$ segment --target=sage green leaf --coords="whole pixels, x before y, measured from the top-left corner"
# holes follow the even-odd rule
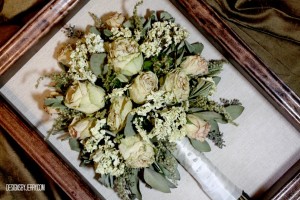
[[[52,98],[46,98],[44,101],[44,105],[50,107],[54,108],[58,108],[62,109],[67,107],[62,104],[63,100],[64,97],[62,96],[56,96]]]
[[[104,53],[94,53],[96,54],[92,54],[90,60],[90,66],[93,73],[97,76],[101,74],[102,72],[103,64],[106,57],[106,54]]]
[[[142,200],[142,196],[139,188],[139,182],[138,173],[138,169],[132,169],[132,173],[133,172],[129,178],[130,183],[129,186],[131,193],[135,195],[135,198],[139,200]]]
[[[211,120],[207,122],[211,125],[210,132],[214,132],[219,133],[219,128],[218,124],[215,120]]]
[[[225,109],[230,115],[232,119],[233,120],[234,120],[240,116],[244,109],[244,107],[240,105],[231,105],[226,107],[225,108]]]
[[[197,42],[190,45],[194,48],[193,53],[196,54],[200,55],[202,52],[204,48],[204,45],[201,43]]]
[[[192,107],[194,108],[189,108],[188,113],[195,113],[203,111],[203,109],[202,108],[198,108]]]
[[[154,21],[158,21],[157,15],[156,11],[151,11],[151,14],[150,19]]]
[[[91,26],[89,29],[89,32],[92,33],[97,34],[95,35],[100,35],[100,33],[96,27],[95,26]]]
[[[100,178],[98,178],[98,181],[102,184],[107,187],[112,188],[114,184],[114,181],[113,176],[108,175],[104,174],[103,175],[102,173]]]
[[[221,119],[224,117],[220,114],[212,111],[203,111],[205,112],[201,112],[193,113],[193,114],[206,121],[215,120]]]
[[[69,141],[70,148],[75,151],[80,152],[81,150],[79,140],[78,142],[77,138],[70,138]]]
[[[164,11],[160,13],[160,19],[164,21],[168,20],[173,21],[174,19],[171,14],[165,11]]]
[[[126,28],[133,28],[134,26],[132,20],[128,19],[130,20],[128,20],[123,23],[123,27]]]
[[[144,26],[143,28],[145,31],[151,28],[151,17]]]
[[[145,61],[143,64],[143,69],[146,70],[151,70],[153,63],[152,61]]]
[[[214,75],[213,80],[215,83],[215,85],[218,85],[219,81],[220,83],[221,77],[215,76]]]
[[[169,193],[171,192],[170,189],[169,184],[165,177],[162,175],[149,168],[144,168],[144,179],[147,184],[153,188],[160,191],[165,193]]]
[[[206,140],[204,142],[198,141],[200,140],[190,139],[191,144],[194,148],[200,152],[207,152],[211,151],[211,150],[210,146]]]
[[[179,66],[182,62],[182,59],[185,52],[185,50],[183,50],[180,56],[179,55],[179,59],[178,57],[175,62],[175,66]]]
[[[110,37],[113,35],[111,31],[107,29],[104,29],[103,32],[105,36]]]
[[[125,136],[127,137],[134,136],[136,134],[133,127],[132,121],[134,116],[130,114],[127,115],[126,125],[124,131]]]
[[[187,49],[189,52],[189,53],[193,53],[195,50],[195,49],[189,42],[185,41],[184,40],[185,44],[185,45]]]

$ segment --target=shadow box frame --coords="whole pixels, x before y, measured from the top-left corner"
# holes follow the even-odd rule
[[[300,132],[300,98],[262,62],[259,58],[237,35],[229,26],[227,26],[208,4],[201,0],[170,0],[195,26],[240,72],[249,82],[253,84],[260,93]],[[78,174],[65,163],[36,132],[35,128],[28,124],[2,96],[0,102],[0,125],[41,168],[46,173],[58,184],[71,199],[99,199],[89,186],[82,181]],[[83,2],[79,0],[53,0],[48,3],[19,31],[5,44],[0,49],[0,76],[5,76],[5,72],[14,66],[13,64],[22,56],[48,32],[56,23],[62,19],[73,9]],[[300,161],[298,161],[264,194],[264,199],[289,199],[295,197],[295,194],[300,194]]]

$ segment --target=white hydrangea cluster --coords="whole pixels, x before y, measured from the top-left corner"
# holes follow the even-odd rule
[[[112,27],[110,31],[111,31],[112,35],[110,38],[111,40],[115,40],[117,38],[121,37],[126,38],[130,38],[132,37],[132,33],[129,28],[125,28],[121,27],[121,28],[116,27]]]
[[[184,125],[187,123],[185,110],[181,107],[177,107],[173,106],[170,110],[164,110],[158,113],[160,117],[155,118],[155,123],[154,127],[148,137],[152,137],[156,136],[160,140],[167,140],[171,142],[174,142],[181,139],[186,136],[187,133],[185,127],[184,129]]]
[[[152,24],[152,28],[148,31],[146,41],[140,46],[140,50],[144,53],[146,58],[148,58],[152,56],[155,56],[159,54],[163,48],[167,48],[173,43],[176,45],[188,37],[188,32],[177,24],[169,21],[165,21],[161,22],[156,22]]]
[[[100,53],[105,51],[104,48],[104,42],[100,36],[101,35],[98,35],[93,33],[89,33],[84,36],[85,38],[85,42],[89,53]]]
[[[90,69],[90,67],[88,61],[88,50],[86,45],[80,41],[79,40],[76,44],[76,48],[72,51],[70,56],[71,60],[69,63],[70,65],[69,72],[74,80],[88,80],[92,82],[93,83],[95,82],[97,78],[92,72]]]
[[[101,174],[108,174],[114,176],[119,176],[123,174],[125,168],[125,164],[119,150],[117,150],[114,146],[114,145],[110,139],[111,138],[107,136],[103,139],[105,139],[105,145],[103,145],[99,146],[98,150],[92,155],[92,158],[95,164],[95,172]]]

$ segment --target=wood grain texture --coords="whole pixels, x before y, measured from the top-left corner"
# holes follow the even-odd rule
[[[1,112],[0,121],[1,127],[10,134],[10,135],[41,168],[48,175],[60,186],[71,199],[78,200],[93,200],[100,199],[76,173],[56,154],[51,150],[49,145],[37,134],[35,130],[22,120],[22,118],[5,102],[2,97],[0,100],[0,114]]]
[[[249,81],[273,104],[275,108],[279,110],[294,126],[298,130],[300,131],[300,98],[279,79],[258,57],[234,32],[230,27],[225,24],[222,20],[212,9],[208,4],[201,0],[171,0],[177,8],[183,12],[187,17],[210,41]]]
[[[50,29],[53,26],[68,13],[68,11],[74,7],[80,0],[52,0],[39,12],[19,31],[4,45],[0,48],[0,77],[8,69],[12,66],[12,64],[40,39],[43,35],[47,33]]]

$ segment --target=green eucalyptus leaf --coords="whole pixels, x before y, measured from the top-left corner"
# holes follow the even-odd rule
[[[190,45],[194,48],[193,53],[196,54],[200,55],[202,52],[204,48],[204,45],[201,43],[197,42]]]
[[[143,65],[143,69],[147,71],[150,70],[151,70],[152,66],[153,66],[153,62],[151,61],[144,61]]]
[[[179,58],[177,58],[175,62],[175,66],[179,66],[182,62],[183,57],[185,52],[185,50],[183,50]]]
[[[126,125],[124,131],[124,133],[126,137],[133,136],[136,134],[133,127],[132,121],[134,116],[130,114],[127,115]]]
[[[92,54],[90,60],[90,66],[93,73],[97,76],[101,74],[102,72],[102,68],[104,61],[106,57],[106,54],[104,53],[94,53],[96,54]]]
[[[113,35],[111,31],[107,29],[104,29],[103,32],[105,36],[110,37]]]
[[[114,182],[113,177],[109,175],[103,174],[102,173],[100,178],[98,178],[98,181],[105,186],[111,188],[113,188]]]
[[[203,109],[201,108],[196,107],[196,109],[194,106],[193,108],[189,108],[188,113],[195,113],[203,111]]]
[[[100,33],[96,27],[95,26],[91,26],[89,29],[89,32],[92,33],[97,34],[95,35],[100,35]]]
[[[203,111],[205,112],[201,112],[193,113],[193,114],[206,121],[215,120],[223,119],[223,116],[221,114],[211,111]]]
[[[133,169],[132,168],[133,172],[129,178],[130,183],[129,186],[131,193],[134,194],[136,199],[141,200],[142,200],[142,196],[139,188],[139,182],[138,173],[138,169]]]
[[[213,80],[215,83],[215,85],[218,85],[219,81],[220,83],[221,77],[215,76],[214,75]]]
[[[189,52],[189,53],[193,53],[195,50],[195,49],[189,42],[185,41],[184,42],[186,47]]]
[[[160,13],[160,19],[164,21],[171,20],[169,21],[174,21],[174,19],[171,14],[165,11],[164,11]]]
[[[147,184],[153,188],[160,191],[165,193],[169,193],[171,192],[170,189],[169,184],[165,177],[159,173],[158,173],[153,170],[149,168],[144,168],[144,179]]]
[[[158,19],[156,11],[151,11],[151,14],[150,19],[154,21],[158,21]]]
[[[70,138],[69,141],[70,148],[75,151],[80,152],[81,151],[80,144],[80,143],[77,138]]]
[[[218,124],[215,120],[211,120],[207,122],[211,125],[210,132],[220,133],[219,132],[219,128]]]
[[[225,108],[225,109],[230,115],[232,119],[233,120],[234,120],[240,116],[244,109],[244,107],[240,105],[231,105],[226,107]]]
[[[207,152],[211,151],[211,150],[210,146],[206,140],[204,142],[198,141],[200,140],[190,139],[190,141],[193,147],[200,152]]]
[[[44,101],[45,106],[51,107],[54,108],[58,108],[62,109],[66,107],[66,105],[65,107],[62,103],[64,98],[63,96],[56,96],[52,98],[46,98]]]
[[[151,17],[148,21],[147,19],[147,22],[144,26],[143,28],[145,31],[151,28]]]

